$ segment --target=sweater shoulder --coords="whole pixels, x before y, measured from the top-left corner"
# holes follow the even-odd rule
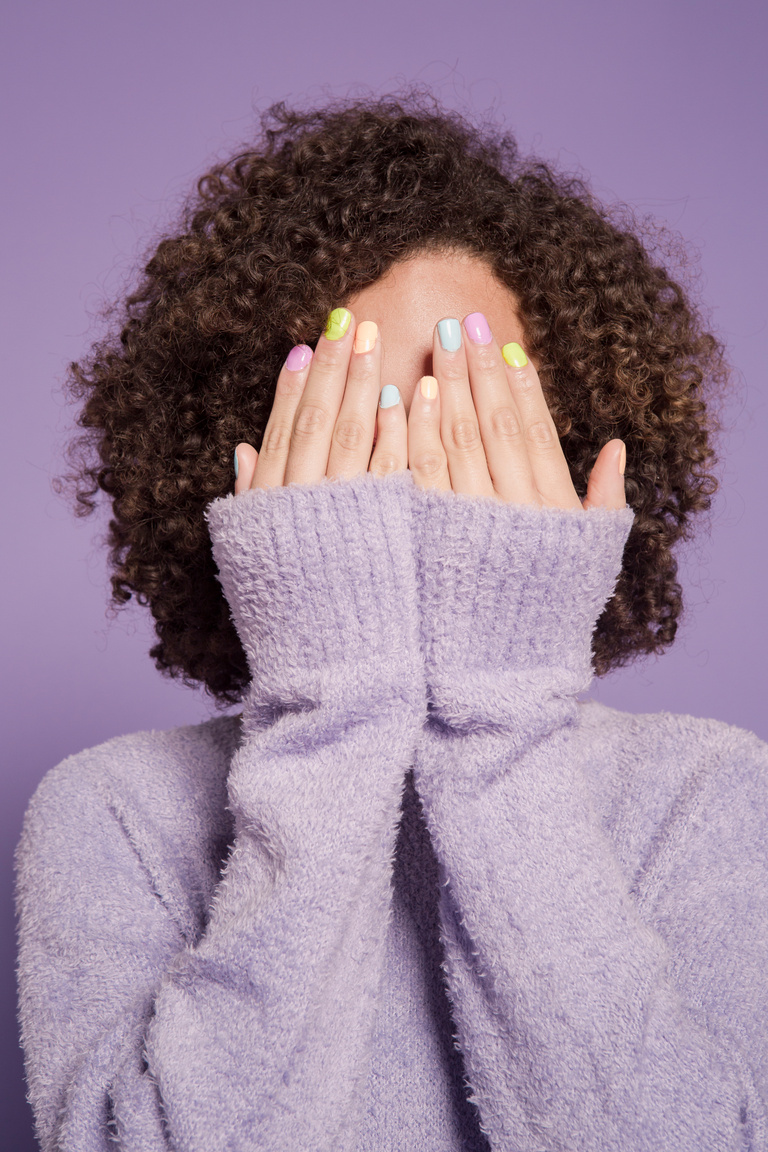
[[[591,698],[579,702],[579,714],[578,727],[583,736],[593,742],[609,739],[613,747],[623,747],[629,751],[635,746],[645,754],[663,755],[687,749],[693,754],[708,757],[717,749],[743,750],[765,756],[768,745],[753,732],[720,720],[664,711],[653,713],[635,713],[618,710]]]
[[[45,808],[47,817],[63,801],[65,806],[79,799],[86,803],[120,808],[129,804],[173,828],[178,827],[179,817],[216,818],[226,793],[226,776],[240,737],[239,717],[228,716],[174,729],[144,731],[116,737],[66,758],[47,772],[32,795],[27,811],[27,818],[33,818],[40,808]]]
[[[196,937],[204,925],[207,907],[232,839],[232,818],[227,806],[227,780],[230,764],[240,740],[240,718],[229,716],[165,731],[145,731],[117,737],[68,757],[45,774],[29,802],[16,855],[20,883],[29,885],[30,874],[43,870],[76,868],[80,838],[88,836],[89,844],[109,858],[114,837],[127,840],[186,937]]]
[[[666,712],[638,714],[620,711],[593,700],[581,701],[574,738],[590,789],[592,802],[606,832],[612,839],[628,875],[635,874],[651,841],[665,828],[669,836],[677,835],[694,820],[730,808],[732,828],[739,828],[739,809],[768,804],[768,745],[754,733],[719,720]]]

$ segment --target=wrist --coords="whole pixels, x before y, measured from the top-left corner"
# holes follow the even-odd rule
[[[336,677],[340,665],[360,667],[361,678],[375,669],[393,679],[411,675],[421,664],[412,534],[411,475],[400,471],[383,478],[364,473],[346,480],[324,480],[317,484],[257,489],[215,500],[206,511],[219,578],[247,657],[254,684],[266,695],[301,694],[308,684]]]
[[[541,671],[553,669],[577,691],[591,678],[591,638],[597,620],[614,591],[633,518],[631,509],[568,510],[499,503],[488,499],[413,488],[416,573],[427,680],[444,680],[450,673],[474,669],[485,672],[511,671],[539,680]]]

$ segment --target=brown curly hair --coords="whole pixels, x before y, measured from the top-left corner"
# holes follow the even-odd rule
[[[317,340],[328,312],[412,253],[435,248],[461,249],[484,259],[518,300],[530,351],[541,362],[541,378],[577,491],[582,498],[598,451],[607,440],[619,436],[627,445],[626,496],[636,515],[616,593],[599,619],[593,639],[593,666],[599,676],[639,654],[659,652],[673,641],[683,603],[672,547],[690,535],[690,516],[709,507],[716,486],[712,434],[718,427],[711,403],[728,380],[723,353],[682,288],[653,258],[631,216],[599,205],[583,181],[521,156],[513,138],[489,126],[480,129],[421,94],[346,102],[304,112],[276,104],[264,115],[259,141],[204,174],[184,209],[180,224],[155,247],[136,289],[121,307],[119,326],[68,371],[69,394],[84,402],[78,422],[84,430],[69,448],[79,513],[92,512],[99,489],[113,501],[109,537],[114,604],[135,598],[152,609],[158,641],[150,651],[159,670],[203,685],[223,704],[239,700],[248,681],[248,665],[216,576],[203,510],[210,501],[232,489],[233,446],[243,440],[260,447],[279,371],[290,346]],[[645,229],[656,248],[661,230]]]

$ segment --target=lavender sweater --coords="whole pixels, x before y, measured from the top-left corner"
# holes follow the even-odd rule
[[[253,676],[242,717],[120,738],[67,760],[47,774],[30,803],[18,852],[21,1020],[31,1098],[42,1148],[67,1152],[418,1152],[731,1152],[768,1150],[768,747],[753,735],[724,724],[668,714],[632,716],[576,699],[590,681],[590,634],[615,585],[632,512],[540,510],[418,489],[408,473],[251,492],[215,501],[207,510],[215,557]]]

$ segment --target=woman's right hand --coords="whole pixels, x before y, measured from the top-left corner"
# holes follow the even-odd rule
[[[330,313],[326,327],[314,351],[304,344],[291,349],[278,379],[273,405],[258,453],[249,443],[237,444],[235,494],[251,489],[318,482],[324,478],[349,478],[367,470],[381,476],[407,468],[407,421],[402,399],[397,388],[388,385],[383,398],[386,407],[380,407],[381,345],[376,324],[367,320],[358,326],[348,309],[336,308]]]

